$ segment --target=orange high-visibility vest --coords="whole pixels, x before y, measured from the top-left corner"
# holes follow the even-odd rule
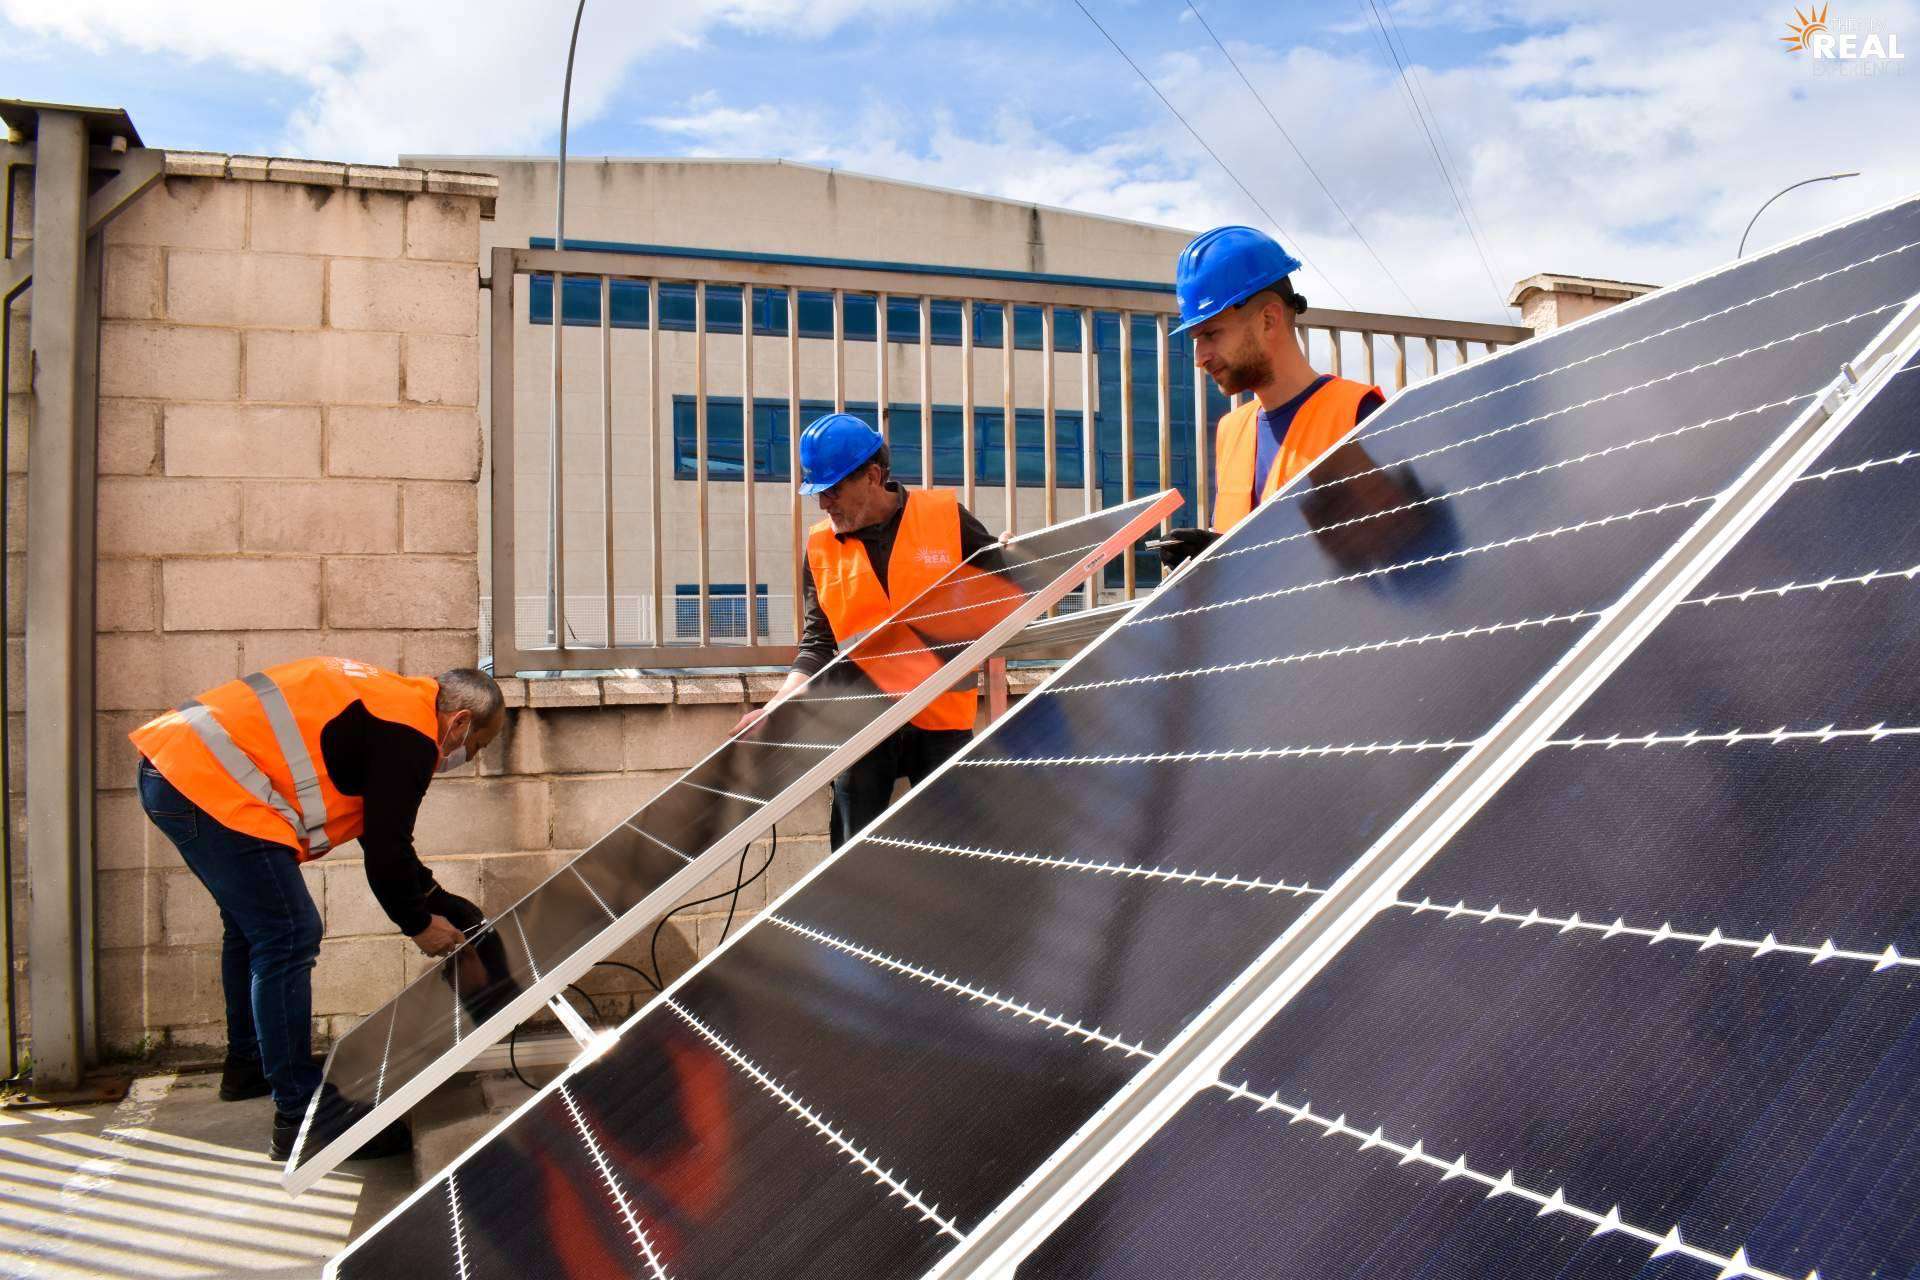
[[[811,529],[806,549],[816,594],[837,638],[842,641],[874,628],[962,563],[958,497],[948,490],[909,490],[889,562],[887,585],[883,587],[859,538],[837,538],[828,519],[817,523]],[[903,694],[937,671],[951,655],[925,652],[925,642],[909,627],[901,627],[897,635],[874,635],[854,656],[862,671],[884,691]],[[967,687],[941,694],[911,722],[928,730],[972,730],[976,717],[978,691]]]
[[[1336,377],[1323,384],[1300,406],[1280,446],[1259,496],[1262,503],[1354,427],[1359,407],[1368,394],[1382,395],[1378,387]],[[1253,511],[1260,407],[1256,398],[1222,416],[1216,431],[1216,490],[1212,528],[1223,534]]]
[[[339,843],[356,839],[364,829],[364,800],[338,792],[327,772],[320,741],[321,729],[356,701],[379,719],[409,726],[438,741],[437,680],[402,676],[353,660],[319,657],[274,666],[220,685],[145,724],[128,735],[143,756],[188,799],[229,829],[291,847],[302,863],[319,857]]]

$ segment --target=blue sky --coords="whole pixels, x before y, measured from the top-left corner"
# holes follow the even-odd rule
[[[1330,303],[1493,319],[1513,281],[1542,269],[1668,282],[1726,259],[1752,209],[1786,182],[1835,169],[1862,169],[1862,179],[1799,191],[1769,212],[1754,238],[1764,244],[1920,188],[1920,154],[1907,135],[1920,112],[1920,67],[1822,68],[1781,45],[1791,4],[1700,1],[1664,7],[1571,0],[1334,0],[1330,3],[1210,0],[1199,7],[1372,247],[1364,248],[1181,0],[1086,0],[1088,7],[1220,154],[1313,267],[1306,282]],[[1199,147],[1070,0],[684,0],[672,6],[589,3],[575,88],[574,154],[778,156],[1191,228],[1232,220],[1274,226]],[[553,150],[569,3],[474,0],[257,5],[240,0],[0,0],[0,95],[126,105],[149,142],[176,147],[390,162],[401,152],[527,154]],[[1834,1],[1833,18],[1896,36],[1920,65],[1920,3]],[[1487,251],[1483,262],[1406,99],[1409,87],[1432,106],[1443,147]],[[1391,61],[1374,15],[1386,16],[1413,66],[1408,86]]]

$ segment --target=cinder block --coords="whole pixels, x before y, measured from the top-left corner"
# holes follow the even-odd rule
[[[599,682],[594,678],[580,679],[535,679],[527,681],[528,705],[534,708],[571,708],[600,706],[601,700]],[[602,768],[614,767],[610,763]]]
[[[252,195],[250,247],[257,251],[309,254],[357,258],[390,258],[399,256],[403,242],[405,196],[391,193],[271,181],[259,184],[234,184]],[[343,167],[338,180],[345,181]]]
[[[347,403],[392,403],[399,398],[399,340],[398,335],[325,330],[304,332],[260,331],[245,334],[246,369],[245,398],[257,401]]]
[[[478,546],[478,486],[463,482],[417,482],[404,485],[403,497],[404,550],[423,553],[474,554]]]
[[[390,556],[376,559],[334,559],[326,562],[324,577],[327,625],[331,627],[373,629],[406,628],[478,628],[478,572],[472,559]]]
[[[158,885],[161,939],[167,946],[192,946],[221,943],[223,932],[218,907],[212,896],[191,872],[185,868],[153,873]]]
[[[694,675],[674,677],[676,702],[683,704],[743,703],[745,699],[744,683],[739,676]]]
[[[424,170],[406,167],[348,164],[345,183],[352,188],[413,193],[423,190],[426,175]]]
[[[100,402],[97,417],[97,468],[101,475],[127,474],[148,475],[155,469],[159,456],[159,427],[160,405],[149,401],[103,398]]]
[[[478,260],[480,208],[476,200],[437,194],[424,194],[408,199],[406,210],[406,257],[472,264]]]
[[[101,871],[96,872],[94,880],[98,945],[103,948],[153,945],[161,939],[159,902],[161,873],[144,871]]]
[[[328,938],[360,935],[399,937],[398,929],[381,908],[367,881],[363,864],[358,862],[333,863],[331,857],[313,865],[324,866],[325,894],[329,905]]]
[[[392,552],[400,548],[400,486],[388,483],[330,480],[313,482],[251,484],[245,491],[241,543],[247,550],[336,554]]]
[[[321,472],[321,417],[319,408],[229,404],[178,404],[165,406],[163,421],[164,472],[170,476],[255,477],[318,476]]]
[[[583,708],[575,710],[543,711],[519,717],[505,755],[509,772],[526,775],[562,773],[601,773],[620,769],[623,752],[622,713],[602,708]],[[535,686],[550,682],[536,681]]]
[[[121,321],[102,322],[99,379],[100,395],[183,400],[232,400],[239,392],[239,335],[232,331]]]
[[[560,777],[552,780],[552,844],[556,849],[579,850],[590,845],[632,816],[676,777],[670,772],[592,777]]]
[[[608,705],[648,705],[671,704],[674,697],[674,685],[671,677],[643,677],[626,678],[608,677],[603,680],[603,701]]]
[[[510,709],[527,706],[526,680],[512,677],[503,677],[496,681],[501,690],[506,707]]]
[[[176,322],[221,325],[311,327],[322,323],[324,260],[318,257],[234,252],[175,250],[168,255],[166,278],[167,317]]]
[[[168,150],[165,157],[165,165],[168,173],[202,178],[223,179],[227,174],[227,157],[225,153],[194,151]]]
[[[196,1025],[210,1029],[215,1044],[224,1043],[224,1007],[218,946],[149,950],[145,955],[146,1016],[149,1027],[168,1029],[173,1040],[181,1039],[178,1028]]]
[[[95,630],[103,632],[152,630],[157,624],[156,587],[156,561],[141,559],[111,559],[97,561]]]
[[[240,485],[228,480],[103,477],[98,484],[97,530],[98,552],[106,556],[154,556],[231,552],[239,549]]]
[[[830,852],[826,839],[819,837],[802,838],[789,836],[783,829],[778,850],[766,876],[768,900],[772,901],[792,888],[794,884],[826,858]]]
[[[572,855],[541,850],[537,851],[489,857],[483,860],[480,905],[491,916],[506,910],[564,866]]]
[[[397,634],[403,637],[402,655],[398,669],[405,674],[419,676],[435,676],[450,669],[476,666],[478,659],[477,626],[471,624],[464,629],[436,630],[410,630]]]
[[[693,765],[727,739],[743,708],[730,704],[635,708],[625,715],[623,767],[628,770],[684,769]]]
[[[116,1053],[128,1052],[138,1047],[146,1033],[145,969],[148,953],[142,948],[119,948],[97,952],[99,1030],[105,1050]]]
[[[136,771],[140,756],[127,735],[151,718],[150,712],[142,711],[98,712],[94,716],[95,730],[94,758],[96,795],[104,795],[117,789],[124,789],[131,795],[137,784]]]
[[[95,865],[99,871],[142,870],[147,867],[146,832],[152,825],[141,805],[136,790],[126,790],[96,792],[94,813],[95,831]],[[117,780],[131,783],[135,775],[129,770]]]
[[[412,944],[396,935],[334,939],[323,943],[313,974],[313,1013],[317,1015],[342,1014],[365,1014],[379,1007],[399,991],[405,980],[404,949]]]
[[[390,670],[398,670],[403,633],[383,631],[337,631],[294,630],[248,632],[242,639],[243,665],[248,672],[281,663],[319,655],[349,658]]]
[[[267,164],[266,176],[268,180],[281,183],[325,187],[343,187],[347,178],[347,166],[341,163],[317,161],[299,158],[270,157]]]
[[[204,631],[295,630],[317,628],[321,620],[319,559],[225,557],[217,559],[170,558],[162,566],[163,628],[169,632]]]
[[[423,856],[549,848],[549,799],[547,785],[542,781],[499,778],[439,780],[428,789],[415,830],[416,847]]]
[[[163,308],[161,250],[150,246],[110,245],[106,250],[103,266],[101,317],[109,319],[157,320],[164,316]]]
[[[243,674],[238,636],[219,633],[187,633],[179,635],[148,633],[99,635],[96,639],[96,707],[101,711],[128,710],[155,712]]]
[[[425,407],[401,408],[363,408],[335,407],[327,412],[328,469],[331,475],[379,478],[473,481],[479,477],[480,433],[477,411],[470,409]]]
[[[475,337],[428,334],[403,334],[403,366],[404,398],[407,402],[461,406],[478,405],[479,380],[478,341]]]
[[[470,336],[477,332],[478,280],[477,265],[404,261],[395,262],[342,258],[331,261],[328,270],[328,321],[335,328]]]
[[[216,180],[168,177],[153,185],[104,229],[108,245],[144,245],[236,250],[243,246],[247,217],[245,185]]]
[[[270,157],[234,155],[228,157],[227,168],[228,176],[234,179],[250,181],[263,181],[268,180]]]
[[[764,704],[777,695],[784,684],[786,677],[786,672],[759,673],[747,673],[743,678],[745,684],[747,701],[756,705]]]

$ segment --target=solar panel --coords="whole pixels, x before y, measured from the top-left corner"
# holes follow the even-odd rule
[[[1769,1277],[1912,1275],[1920,1263],[1920,887],[1911,863],[1920,841],[1920,360],[1892,379],[1726,557],[1516,775],[1194,1099],[1031,1258],[1022,1277],[1238,1276],[1247,1274]]]
[[[1920,206],[1908,202],[1409,389],[1229,536],[643,1013],[604,1058],[576,1067],[339,1259],[338,1275],[372,1276],[453,1265],[474,1276],[507,1275],[569,1242],[594,1239],[642,1275],[957,1275],[999,1261],[1069,1193],[1069,1176],[1153,1125],[1162,1098],[1273,958],[1309,944],[1343,910],[1361,869],[1388,862],[1437,816],[1467,803],[1528,722],[1597,654],[1624,648],[1647,601],[1739,511],[1825,415],[1836,370],[1874,343],[1920,286]]]
[[[1038,616],[1180,504],[1171,491],[1031,533],[978,553],[847,647],[800,690],[682,775],[630,818],[481,929],[459,952],[442,960],[339,1040],[329,1055],[321,1089],[311,1103],[284,1179],[289,1188],[302,1191],[491,1043],[550,1000],[594,963],[649,924],[859,755],[905,723],[1030,620]]]

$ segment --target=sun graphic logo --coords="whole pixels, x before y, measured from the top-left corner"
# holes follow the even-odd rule
[[[1827,19],[1830,5],[1823,5],[1816,10],[1811,8],[1804,13],[1796,6],[1795,15],[1797,21],[1788,22],[1789,35],[1781,38],[1789,47],[1789,52],[1804,52],[1814,47],[1815,38],[1827,32]]]

